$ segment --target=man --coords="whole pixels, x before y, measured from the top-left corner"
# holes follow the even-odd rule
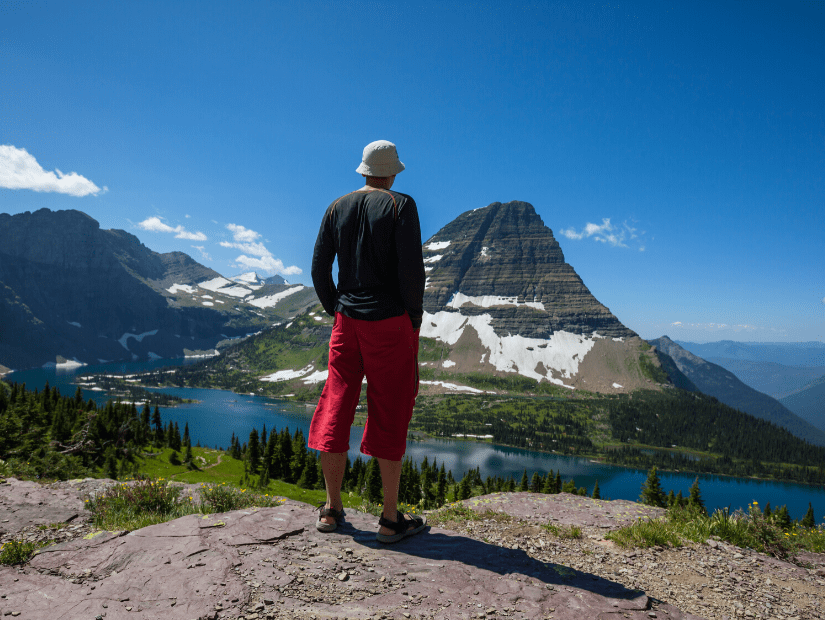
[[[367,382],[368,418],[364,428],[360,451],[377,459],[381,473],[384,501],[377,539],[388,544],[423,530],[426,520],[402,515],[397,509],[397,497],[407,431],[418,389],[418,338],[423,312],[424,272],[419,221],[415,202],[410,196],[390,190],[397,174],[405,169],[392,142],[380,140],[365,146],[361,164],[356,171],[366,178],[365,186],[334,201],[325,213],[314,250],[311,278],[325,311],[335,317],[329,352],[328,377],[310,426],[308,446],[320,451],[328,499],[321,509],[316,528],[324,532],[333,531],[344,516],[341,489],[349,445],[350,430],[365,375]],[[337,255],[339,270],[337,288],[332,277],[332,265]]]

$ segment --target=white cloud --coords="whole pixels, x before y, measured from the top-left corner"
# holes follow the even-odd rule
[[[212,261],[212,259],[210,255],[205,251],[205,246],[198,246],[192,245],[191,247],[198,250],[201,256],[201,258],[205,260]]]
[[[301,274],[302,270],[296,266],[292,266],[286,267],[282,261],[271,256],[272,255],[259,258],[253,258],[245,255],[241,255],[235,259],[239,265],[253,269],[263,270],[262,271],[279,273],[283,275],[294,275]]]
[[[757,326],[746,324],[740,324],[732,325],[724,323],[717,323],[713,322],[703,323],[684,323],[680,321],[670,323],[671,327],[678,327],[708,331],[731,330],[735,332],[748,331],[753,331],[765,329]]]
[[[824,305],[825,303],[825,297],[823,297],[821,301]]]
[[[271,255],[268,249],[261,243],[238,243],[223,241],[219,243],[222,247],[239,249],[240,251],[260,257],[263,257]]]
[[[186,231],[182,226],[172,227],[164,223],[158,216],[152,216],[136,225],[140,228],[151,232],[176,233],[175,238],[197,241],[206,241],[207,237],[203,232],[194,232]]]
[[[80,197],[88,195],[97,195],[108,191],[107,187],[100,188],[90,180],[74,172],[66,174],[57,169],[53,172],[44,170],[32,155],[24,149],[19,149],[11,145],[0,145],[0,187],[11,189],[28,189],[40,192],[55,192]]]
[[[230,223],[225,226],[233,235],[233,241],[220,241],[221,247],[237,249],[244,253],[235,259],[237,265],[246,268],[285,275],[294,275],[301,274],[302,270],[296,266],[285,266],[283,262],[273,256],[263,243],[257,241],[262,235],[255,231],[240,225]]]
[[[246,243],[250,243],[255,241],[261,237],[260,233],[246,228],[243,226],[230,223],[225,227],[233,233],[233,237],[236,242]]]
[[[627,242],[637,238],[645,232],[637,233],[637,228],[630,226],[626,221],[619,226],[612,224],[610,218],[603,218],[601,224],[596,224],[588,222],[581,231],[577,231],[572,227],[560,231],[560,234],[570,239],[579,240],[586,238],[593,238],[595,241],[607,244],[613,247],[629,247]],[[645,246],[641,245],[638,251],[645,251]]]

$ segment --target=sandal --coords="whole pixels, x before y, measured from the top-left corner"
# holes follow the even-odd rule
[[[393,522],[381,516],[379,520],[379,525],[393,530],[396,534],[388,535],[377,533],[376,538],[379,542],[386,543],[393,543],[399,541],[404,538],[415,534],[423,530],[426,526],[426,518],[413,516],[408,518],[398,510],[397,517],[397,521]]]
[[[318,508],[320,514],[316,524],[316,528],[318,531],[327,533],[335,530],[340,522],[344,521],[345,512],[342,506],[342,510],[336,510],[332,508],[326,508],[325,505],[326,502],[322,502]],[[333,523],[327,523],[321,520],[323,517],[333,517],[336,521]]]

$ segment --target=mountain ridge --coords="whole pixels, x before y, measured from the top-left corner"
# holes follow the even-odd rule
[[[315,303],[312,288],[280,285],[275,281],[268,285],[269,300],[260,301],[255,290],[241,286],[218,298],[210,290],[201,291],[201,284],[224,278],[180,251],[159,255],[142,244],[136,236],[122,230],[102,230],[98,222],[79,210],[41,210],[13,215],[0,213],[0,364],[7,368],[22,368],[75,359],[82,363],[156,357],[181,357],[189,352],[214,350],[221,341],[255,332]],[[289,289],[296,295],[271,299]]]
[[[657,339],[647,340],[649,344],[668,355],[674,362],[680,371],[703,393],[716,398],[727,405],[761,419],[770,421],[788,430],[796,436],[818,446],[825,446],[825,433],[788,409],[780,402],[747,386],[732,373],[722,367],[707,361],[685,349],[665,335]]]

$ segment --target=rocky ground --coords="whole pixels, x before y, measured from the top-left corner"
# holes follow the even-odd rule
[[[274,508],[241,510],[217,515],[192,515],[132,532],[94,532],[84,513],[82,495],[99,491],[112,481],[74,481],[45,486],[10,479],[0,485],[0,539],[55,540],[24,566],[0,567],[0,615],[35,619],[155,618],[338,619],[350,618],[393,619],[419,618],[612,619],[824,618],[819,606],[825,590],[825,559],[810,554],[803,559],[814,568],[806,568],[713,541],[680,549],[622,550],[603,538],[608,530],[642,517],[656,517],[657,510],[624,501],[601,501],[565,494],[550,496],[526,493],[497,494],[464,501],[479,517],[446,521],[396,545],[384,546],[375,542],[376,518],[352,511],[337,532],[323,535],[314,529],[314,508],[289,500]],[[583,531],[582,539],[560,538],[542,526],[549,521],[562,527],[575,525]]]

